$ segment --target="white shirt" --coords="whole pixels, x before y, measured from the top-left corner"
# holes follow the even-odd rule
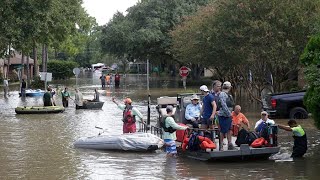
[[[275,121],[268,118],[266,121],[267,124],[270,124],[274,125],[275,123]],[[259,121],[257,121],[254,128],[256,129],[263,121],[261,118]]]
[[[3,82],[4,82],[4,86],[8,86],[8,80],[5,79]]]

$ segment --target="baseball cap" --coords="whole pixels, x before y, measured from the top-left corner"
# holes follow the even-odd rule
[[[202,85],[200,88],[201,91],[209,92],[209,90],[207,86],[206,85]]]
[[[191,97],[191,100],[199,100],[199,97],[195,94],[194,93]]]
[[[232,87],[231,83],[229,81],[225,81],[223,84],[224,87]]]
[[[268,115],[268,112],[264,111],[263,112],[262,110],[261,115]]]
[[[168,112],[172,112],[173,110],[173,106],[171,105],[167,105],[166,110]]]

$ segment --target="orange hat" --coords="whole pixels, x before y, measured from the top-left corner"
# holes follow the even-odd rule
[[[127,99],[124,99],[124,103],[126,103],[131,104],[132,102],[133,101],[129,98],[125,98]]]

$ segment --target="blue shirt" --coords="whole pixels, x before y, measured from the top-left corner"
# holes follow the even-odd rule
[[[192,118],[196,118],[200,117],[200,113],[201,107],[200,103],[196,103],[198,104],[193,105],[195,104],[191,104],[187,105],[185,113],[185,117],[188,121],[189,120]]]
[[[208,95],[204,96],[203,101],[202,99],[203,103],[203,111],[202,115],[204,119],[209,119],[211,116],[213,111],[212,102],[214,101],[214,97],[210,92]]]

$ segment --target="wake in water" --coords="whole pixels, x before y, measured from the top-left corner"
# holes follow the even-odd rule
[[[274,160],[276,162],[292,162],[293,160],[293,158],[291,158],[291,154],[287,153],[289,152],[284,152],[282,153],[280,152],[270,157],[270,160]]]

